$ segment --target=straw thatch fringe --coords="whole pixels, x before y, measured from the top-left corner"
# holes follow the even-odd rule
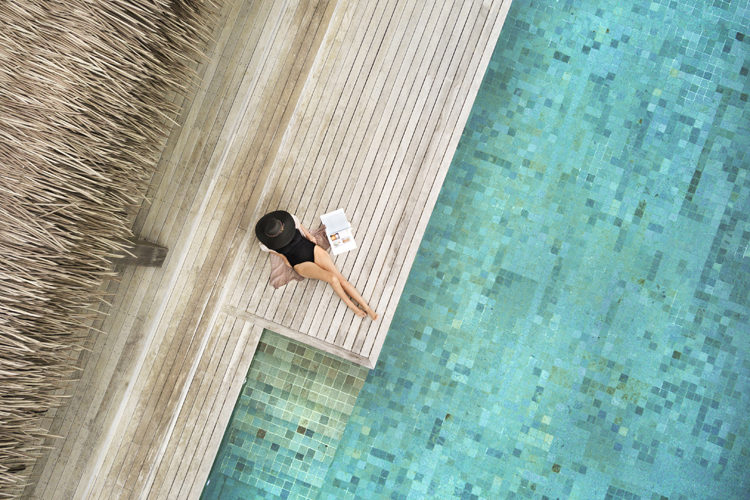
[[[122,256],[129,233],[129,215],[139,205],[177,111],[167,97],[183,91],[191,78],[190,70],[208,40],[208,27],[217,7],[209,0],[70,0],[63,2],[44,0],[6,0],[0,7],[0,498],[16,495],[41,448],[46,433],[40,426],[40,417],[59,402],[58,390],[75,369],[71,352],[86,332],[101,299],[102,281],[112,275],[111,258]]]

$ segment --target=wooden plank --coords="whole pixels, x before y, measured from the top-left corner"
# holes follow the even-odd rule
[[[365,296],[378,297],[363,290],[368,277],[367,266],[358,263],[373,262],[373,255],[368,250],[371,241],[368,236],[376,241],[381,237],[379,233],[385,230],[380,220],[387,220],[387,215],[395,213],[400,218],[398,199],[389,199],[395,187],[404,185],[403,175],[413,167],[406,154],[413,137],[420,137],[426,125],[421,119],[425,107],[433,103],[428,92],[432,81],[429,77],[430,68],[435,64],[434,57],[422,60],[421,67],[422,75],[417,77],[415,83],[421,86],[418,92],[413,86],[409,92],[411,98],[406,105],[407,114],[401,116],[405,127],[398,135],[401,139],[391,142],[386,154],[385,166],[376,182],[383,187],[376,189],[362,192],[359,204],[364,206],[362,213],[367,215],[368,224],[361,220],[362,228],[366,234],[363,244],[363,255],[355,259],[347,259],[344,268],[357,280]],[[338,305],[327,313],[335,318],[342,318],[337,323],[338,328],[330,328],[327,334],[328,340],[345,346],[345,335],[341,335],[339,331],[345,322],[345,328],[355,331],[361,327],[368,327],[371,322],[351,321],[344,315],[344,311]],[[427,53],[441,52],[445,41],[445,27],[441,31],[440,26],[451,25],[454,21],[450,18],[437,25],[435,35],[439,36],[438,45],[429,47]],[[389,318],[383,317],[381,312],[381,322],[388,322]],[[372,200],[381,200],[378,207]],[[354,267],[348,271],[349,264]]]
[[[332,304],[328,307],[335,307],[334,319],[331,321],[331,325],[338,326],[336,331],[329,330],[328,333],[340,334],[338,332],[346,330],[349,334],[353,329],[348,329],[346,324],[342,325],[338,317],[336,317],[337,314],[343,316],[346,311],[345,305],[337,301],[326,287],[314,283],[298,284],[294,284],[287,286],[285,291],[280,292],[276,292],[263,290],[264,297],[260,300],[262,301],[267,298],[269,299],[269,304],[265,306],[267,311],[274,311],[274,316],[270,319],[275,322],[290,325],[290,319],[294,327],[304,322],[309,318],[308,314],[312,311],[317,310],[319,318],[326,317],[330,319],[330,310],[326,310],[322,308],[317,309],[314,305],[320,302],[326,302],[325,299],[329,299],[327,304]],[[377,273],[367,272],[367,268],[366,266],[375,261],[378,254],[375,252],[375,257],[369,256],[370,263],[358,264],[357,263],[360,276],[364,276],[367,281],[366,277],[372,275],[377,277]],[[289,196],[289,192],[296,193],[292,191],[290,185],[284,190],[276,190],[277,197],[282,203],[284,199],[300,198],[295,194]],[[260,279],[250,279],[249,281],[257,285],[252,289],[254,293],[267,287],[267,280],[259,273]],[[348,193],[352,196],[356,196],[358,194],[356,189],[351,189],[350,185],[340,182],[331,182],[330,185],[343,185],[346,193]],[[303,184],[299,179],[309,179],[309,172],[304,171],[299,175],[297,176],[298,182],[294,184],[295,188]],[[296,312],[291,312],[291,310],[279,306],[279,304],[285,304],[287,303],[300,304]],[[314,323],[311,328],[306,328],[307,331],[320,331],[321,329],[315,327],[320,325],[322,319]],[[344,339],[348,347],[351,347],[356,339],[350,335]],[[365,129],[359,128],[353,128],[347,132],[349,136],[353,133],[356,138],[358,132]],[[386,182],[390,181],[391,183],[395,182],[393,177],[382,177],[384,184],[382,185],[387,186]],[[413,158],[417,153],[413,146],[409,153]],[[352,262],[352,267],[356,261],[353,259],[345,260],[345,266]],[[243,276],[254,276],[246,271],[247,265],[243,272]],[[425,147],[425,145],[430,143],[416,142],[417,145],[421,144],[422,151]],[[356,320],[349,318],[348,320],[350,327]],[[267,273],[267,264],[263,264],[266,266],[264,270],[260,271],[264,274]],[[388,191],[389,190],[376,189],[373,191],[378,192]],[[256,252],[250,256],[258,258],[256,257],[260,255]],[[325,296],[322,301],[317,300],[319,296]],[[358,283],[352,279],[350,275],[350,279],[356,286]],[[382,205],[383,198],[379,198],[378,200]],[[365,87],[370,93],[371,91],[371,87]],[[359,178],[361,184],[363,184],[362,180],[365,176]],[[479,3],[472,4],[476,9]],[[406,122],[405,128],[409,128],[408,123],[410,122]],[[308,293],[312,287],[313,291],[313,294]],[[262,307],[257,310],[257,312],[262,312]],[[307,206],[315,207],[314,203]],[[334,342],[337,341],[335,335],[333,338]],[[348,160],[348,158],[344,156],[344,161]],[[299,313],[307,311],[305,315]],[[327,336],[326,340],[331,340],[331,338]],[[445,12],[452,6],[449,5]],[[354,280],[358,277],[355,273]],[[415,192],[419,192],[419,189],[415,189]],[[332,198],[336,198],[336,196],[332,194]],[[289,204],[283,204],[288,208]],[[250,299],[255,298],[251,294]],[[402,149],[401,155],[405,154]],[[379,73],[374,70],[375,75]],[[459,33],[457,30],[452,33]],[[391,176],[395,173],[391,172],[390,171]],[[394,174],[398,176],[398,171]],[[288,177],[283,180],[288,181]],[[397,181],[399,177],[394,177]],[[345,273],[345,268],[341,270]],[[381,231],[383,226],[380,224]],[[244,299],[246,296],[240,296]],[[326,154],[336,154],[334,153],[328,153]],[[392,200],[387,200],[385,201],[389,202]],[[355,218],[360,215],[358,213]],[[315,224],[307,224],[311,226]],[[340,337],[338,341],[342,341]],[[411,175],[414,175],[413,170]],[[364,238],[367,239],[367,234]],[[340,155],[338,159],[342,158]],[[321,207],[320,210],[324,210]],[[375,212],[378,212],[376,208]],[[377,228],[379,226],[375,224]],[[322,146],[320,149],[323,150]],[[463,5],[468,5],[464,3]]]
[[[159,234],[170,234],[171,229],[177,222],[172,214],[179,213],[197,216],[194,208],[202,206],[195,201],[211,185],[211,181],[220,170],[222,153],[226,148],[227,136],[232,136],[232,128],[236,122],[243,97],[257,86],[272,41],[262,37],[264,28],[273,27],[280,14],[266,2],[257,2],[258,9],[250,12],[247,22],[249,28],[242,29],[245,23],[238,23],[241,32],[246,31],[250,35],[244,43],[238,44],[237,49],[222,57],[219,72],[218,82],[211,82],[209,98],[204,102],[201,111],[204,120],[198,122],[207,126],[208,133],[200,126],[193,128],[190,134],[185,134],[188,139],[187,146],[178,162],[187,166],[192,174],[185,177],[187,184],[174,183],[161,202],[169,209],[162,216]],[[182,225],[177,225],[178,231],[182,231]]]
[[[304,61],[307,59],[303,54],[300,58],[300,51],[305,52],[309,51],[311,44],[315,44],[313,40],[318,36],[320,17],[325,17],[326,3],[322,1],[314,11],[314,22],[311,21],[309,36],[299,39],[303,43],[302,47],[296,47],[291,51],[298,55],[294,58],[298,61],[289,75],[287,84],[282,87],[277,85],[281,96],[272,96],[271,100],[291,103],[287,106],[276,106],[273,122],[287,123],[293,108],[292,103],[296,103],[302,83],[300,75],[307,72],[307,68],[303,70]],[[258,155],[269,160],[269,166],[273,163],[272,159],[275,155],[280,136],[280,128],[273,128],[261,127],[267,130],[266,134],[257,136]],[[237,191],[238,201],[242,203],[232,215],[232,219],[245,218],[247,211],[244,205],[260,193],[256,188],[255,183],[251,183],[242,191]],[[238,162],[238,169],[241,169],[243,162]],[[284,119],[279,119],[278,116],[288,116]],[[239,227],[243,227],[241,221]]]
[[[192,457],[196,451],[193,439],[194,435],[200,436],[209,418],[208,410],[212,409],[214,398],[223,396],[225,389],[218,385],[224,378],[231,362],[236,356],[235,349],[240,338],[244,323],[221,313],[212,328],[211,338],[202,354],[197,370],[191,378],[189,389],[169,438],[162,443],[166,448],[161,456],[158,456],[149,472],[152,477],[146,480],[143,491],[155,492],[158,498],[164,498],[175,480],[181,462],[191,463],[185,457]]]
[[[208,386],[207,391],[208,395],[201,408],[191,412],[195,417],[195,421],[188,425],[190,431],[184,452],[177,455],[174,463],[178,468],[174,473],[172,488],[177,487],[181,490],[189,490],[190,481],[195,475],[202,464],[196,459],[207,446],[214,425],[212,420],[216,418],[216,410],[223,405],[231,381],[227,379],[227,374],[231,367],[234,374],[234,367],[229,363],[236,362],[243,350],[244,346],[238,344],[244,332],[249,332],[251,325],[237,319],[233,328],[230,332],[225,352],[220,356],[213,355],[209,362],[211,364],[219,364],[210,381],[203,382],[202,386]],[[235,384],[240,386],[245,374],[241,374]],[[186,498],[178,493],[177,498]],[[186,461],[185,456],[194,458]]]
[[[399,160],[403,155],[411,137],[417,132],[417,120],[427,98],[430,85],[428,77],[433,55],[419,63],[417,70],[410,82],[421,90],[417,91],[410,85],[404,96],[406,101],[401,106],[406,112],[394,130],[391,140],[387,142],[387,148],[381,148],[384,152],[376,166],[377,175],[372,193],[388,193],[392,190],[402,166]],[[384,203],[376,205],[371,201],[362,206],[360,201],[360,206],[353,215],[353,220],[359,220],[358,230],[364,234],[356,257],[362,256],[359,260],[366,259],[369,251],[371,237],[377,241],[384,228],[378,229],[379,215],[387,209]],[[339,303],[329,302],[328,308],[321,308],[314,317],[311,325],[312,329],[323,329],[326,333],[326,342],[335,343],[339,325],[345,313],[345,309],[339,309]],[[452,24],[452,20],[458,18],[458,11],[446,8],[439,14],[447,16],[440,18],[434,29],[434,36],[428,40],[427,54],[434,54],[446,41],[441,27]],[[346,273],[358,284],[359,269],[355,268]],[[331,327],[322,328],[324,318],[331,318],[330,323]],[[367,225],[362,221],[363,217],[371,222]],[[371,196],[369,200],[376,200],[377,196]],[[346,271],[347,267],[345,262],[342,267]],[[362,290],[365,297],[371,296]],[[361,324],[361,319],[354,320]],[[382,317],[379,321],[387,320]]]
[[[367,31],[351,68],[343,99],[338,102],[332,119],[327,129],[326,139],[319,150],[324,154],[316,159],[316,163],[322,163],[323,176],[313,176],[301,168],[296,178],[296,189],[299,195],[290,199],[295,190],[285,189],[282,197],[294,212],[307,213],[300,204],[304,203],[308,210],[314,213],[322,205],[327,205],[326,188],[339,182],[345,166],[337,160],[338,156],[350,133],[354,117],[366,88],[374,80],[368,79],[371,72],[376,71],[378,56],[382,56],[380,48],[385,38],[395,5],[385,1],[377,2],[373,19]],[[273,316],[274,321],[286,324],[294,315],[296,308],[280,307],[278,305],[298,304],[305,295],[305,289],[309,286],[319,286],[315,282],[307,281],[294,288],[285,288],[281,296],[275,294],[274,299],[279,298],[279,304],[272,300],[269,307],[276,311]],[[310,191],[310,195],[302,198],[301,193],[302,188]],[[288,313],[289,317],[285,322],[284,315]]]
[[[184,373],[179,367],[185,362],[191,343],[185,343],[183,338],[177,337],[167,348],[165,343],[161,349],[167,352],[165,361],[156,365],[164,375],[157,374],[148,377],[152,384],[158,384],[159,378],[165,378],[167,382],[156,386],[162,388],[136,406],[135,420],[139,424],[128,426],[134,433],[131,439],[135,443],[143,442],[144,437],[163,427],[164,420],[151,418],[151,414],[162,408],[170,408],[178,393],[173,388],[180,387],[183,382]],[[193,290],[186,303],[195,305],[187,310],[188,316],[182,318],[177,329],[179,331],[186,329],[191,332],[203,313],[208,298],[199,288]],[[282,15],[282,26],[273,36],[277,38],[281,35],[302,24],[308,10],[299,5],[292,16]],[[127,459],[129,446],[124,446],[118,454],[122,462],[140,464],[148,461],[141,453],[136,455],[132,459]],[[217,182],[219,186],[218,191],[213,191],[209,201],[208,213],[211,214],[215,205],[222,199],[220,187],[223,182],[219,178]],[[210,276],[213,266],[209,265],[207,270],[201,263],[200,256],[206,254],[205,246],[199,243],[196,269],[200,268],[201,272]],[[119,474],[118,482],[128,482],[126,474],[130,474],[131,479],[136,479],[135,472],[131,473],[127,464]],[[210,221],[208,234],[212,234],[211,227],[218,231],[219,222]],[[221,262],[216,260],[225,248],[214,248],[218,255],[212,255],[212,261]],[[288,38],[287,44],[283,44],[278,50],[285,52],[292,38]]]
[[[174,128],[165,148],[162,153],[157,170],[151,182],[147,195],[147,202],[142,206],[134,224],[134,230],[136,234],[141,234],[144,228],[151,233],[152,227],[146,226],[148,219],[152,221],[156,218],[156,210],[149,210],[153,201],[164,192],[168,190],[176,173],[185,170],[180,164],[179,159],[185,148],[185,143],[192,144],[183,131],[195,129],[196,116],[205,108],[204,104],[208,95],[210,100],[209,84],[213,80],[220,58],[215,50],[226,50],[226,46],[233,43],[237,38],[232,31],[242,24],[237,21],[245,18],[239,14],[242,4],[235,2],[226,6],[214,39],[218,39],[207,55],[207,59],[201,66],[196,84],[197,88],[194,94],[185,101],[178,127]],[[160,198],[155,206],[161,208],[166,204]],[[161,182],[166,178],[170,182]]]
[[[166,449],[163,453],[162,458],[155,460],[153,465],[143,472],[142,467],[146,465],[152,465],[144,461],[133,464],[138,468],[139,474],[143,473],[148,474],[150,470],[155,470],[166,457],[174,456],[177,452],[186,457],[185,451],[186,441],[189,437],[191,429],[185,425],[196,425],[195,419],[191,419],[191,410],[197,408],[199,412],[206,397],[205,393],[210,386],[212,380],[216,373],[217,366],[212,366],[212,358],[216,350],[223,353],[227,345],[236,320],[221,313],[211,329],[208,341],[201,357],[194,375],[190,376],[188,383],[189,389],[184,400],[180,406],[183,412],[178,411],[173,412],[178,415],[176,426],[176,434],[172,434],[172,439],[169,439],[170,431],[166,429],[164,434],[167,438],[159,441],[162,446],[166,445]],[[143,490],[148,491],[150,481],[144,481]],[[207,385],[201,384],[204,379]],[[169,472],[167,467],[164,472]],[[181,432],[187,429],[187,433]]]
[[[482,78],[490,59],[511,4],[511,0],[507,0],[497,4],[492,4],[495,9],[494,22],[485,23],[482,38],[485,42],[483,50],[478,52],[481,56],[481,60],[476,64],[474,78],[464,80],[464,85],[468,90],[460,90],[459,94],[465,93],[466,97],[460,111],[460,115],[454,127],[446,127],[444,134],[450,137],[444,150],[441,165],[441,170],[430,187],[428,199],[422,212],[408,252],[403,261],[401,272],[397,273],[398,278],[394,287],[396,291],[387,306],[387,310],[395,312],[398,301],[408,276],[408,270],[413,262],[430,216],[460,137],[460,133],[463,129],[470,113],[472,105],[480,86]],[[374,362],[378,357],[385,339],[386,332],[381,332],[376,336],[368,337],[360,352],[367,356]]]
[[[105,384],[97,385],[93,403],[84,408],[85,414],[81,415],[76,425],[81,426],[81,430],[77,436],[67,437],[75,443],[72,451],[66,455],[67,463],[62,472],[63,481],[69,482],[73,476],[76,482],[68,493],[72,496],[81,487],[82,477],[92,458],[92,452],[112,418],[113,411],[126,389],[130,369],[127,356],[118,355],[118,353],[130,353],[133,347],[140,339],[138,333],[142,325],[138,318],[128,315],[123,315],[118,324],[112,326],[121,328],[124,333],[121,337],[123,343],[113,346],[108,342],[107,348],[112,348],[112,354],[99,360],[94,376],[105,380]],[[60,484],[55,491],[60,491]],[[81,422],[85,423],[82,427]]]
[[[150,301],[145,301],[146,303],[150,303]]]
[[[300,98],[301,106],[307,109],[311,104],[316,107],[313,113],[296,113],[292,119],[290,127],[293,132],[287,134],[293,146],[282,149],[290,151],[285,157],[279,157],[274,167],[281,171],[279,180],[275,184],[283,186],[287,181],[291,169],[290,162],[299,162],[304,164],[306,156],[318,137],[314,134],[309,132],[317,130],[317,134],[321,134],[325,127],[321,125],[321,121],[326,119],[325,109],[328,109],[330,100],[336,98],[333,94],[324,92],[324,86],[318,85],[319,77],[313,80],[313,84],[308,83],[303,90]],[[343,9],[339,3],[332,18],[333,20],[326,36],[322,43],[323,50],[318,54],[325,54],[323,63],[316,63],[311,70],[312,74],[323,75],[326,79],[330,78],[332,65],[338,60],[330,55],[333,51],[337,51],[340,44],[338,39],[352,27],[351,21],[354,17],[358,19],[364,16],[358,12],[354,13],[351,9],[358,4],[354,2],[346,2]],[[267,309],[267,302],[260,301],[260,297],[266,290],[267,279],[257,278],[249,282],[259,284],[250,288],[252,299],[242,299],[244,303],[257,304],[253,312],[259,313]],[[255,269],[259,266],[259,259],[266,260],[266,256],[259,253],[255,244],[254,251],[248,261],[248,265]],[[278,207],[275,201],[271,200],[261,212]],[[300,124],[296,124],[301,116],[304,121]],[[304,120],[305,116],[312,116],[312,120]],[[338,40],[334,45],[332,39]],[[326,47],[332,44],[332,49]],[[257,213],[254,219],[261,214]],[[347,45],[348,50],[352,48]]]
[[[333,173],[338,176],[326,181],[320,188],[322,192],[319,206],[312,206],[307,209],[314,209],[319,214],[344,206],[351,218],[357,209],[350,204],[341,200],[341,192],[348,193],[357,177],[361,177],[367,166],[363,166],[356,156],[372,142],[373,137],[372,128],[377,123],[385,101],[382,97],[384,92],[389,92],[393,84],[393,60],[400,60],[403,66],[405,60],[398,50],[404,47],[399,43],[405,35],[403,23],[409,22],[409,16],[405,15],[403,10],[404,4],[399,4],[393,14],[396,20],[391,21],[381,43],[381,50],[368,76],[368,80],[358,98],[358,104],[353,121],[354,127],[350,126],[346,137],[336,159],[337,164],[346,167]],[[414,11],[423,11],[422,2],[415,2],[410,4]],[[301,315],[297,314],[295,322],[301,321]],[[389,63],[387,69],[382,68],[385,61]],[[339,303],[332,294],[334,303]],[[337,260],[346,259],[345,255]],[[350,282],[355,280],[349,275]]]
[[[197,64],[195,74],[193,87],[182,103],[180,117],[177,122],[178,126],[174,128],[159,160],[159,166],[151,182],[147,196],[147,200],[152,200],[155,192],[161,188],[161,181],[165,178],[172,178],[164,175],[166,163],[173,158],[173,151],[181,149],[180,143],[184,141],[182,130],[193,128],[189,116],[194,115],[199,103],[205,96],[207,88],[206,82],[210,82],[213,78],[222,52],[230,45],[235,37],[232,28],[236,26],[240,10],[245,4],[236,2],[221,2],[221,10],[217,14],[217,21],[206,50],[204,58]],[[145,218],[150,215],[150,203],[146,203],[141,209],[134,223],[134,233],[139,234],[143,226]]]
[[[289,128],[295,132],[287,134],[287,140],[293,145],[281,149],[291,151],[284,157],[279,157],[274,167],[281,170],[283,176],[289,162],[294,161],[304,162],[303,150],[309,150],[313,143],[310,131],[315,130],[321,131],[321,127],[317,124],[313,126],[311,122],[322,120],[325,114],[318,109],[325,110],[329,99],[333,98],[330,94],[324,93],[321,85],[307,83],[300,96],[300,107],[308,108],[312,105],[316,107],[316,112],[296,113],[290,122]],[[341,4],[337,4],[336,9],[328,28],[328,33],[322,42],[322,48],[318,52],[317,58],[324,57],[324,63],[314,63],[311,69],[312,79],[307,81],[319,82],[321,74],[328,78],[331,72],[330,70],[335,61],[335,57],[331,57],[331,50],[326,48],[326,44],[332,44],[331,39],[336,39],[351,26],[351,19],[356,16],[351,9],[358,4],[354,2],[344,2],[344,7],[340,9]],[[266,259],[255,252],[247,262],[245,269],[254,270],[258,264],[258,258]],[[257,293],[265,288],[264,286],[245,287],[244,296],[248,293]],[[240,298],[243,304],[249,302],[256,303],[256,301]],[[300,124],[296,123],[300,116],[304,121]],[[275,208],[273,200],[270,205]],[[339,43],[334,48],[338,50]],[[249,283],[256,283],[255,279]],[[235,301],[229,304],[237,304]],[[280,183],[286,182],[282,179]],[[256,221],[252,220],[251,225]]]
[[[378,149],[379,143],[377,137],[381,137],[384,132],[383,125],[390,120],[387,119],[394,117],[389,116],[391,111],[395,111],[395,107],[393,110],[389,109],[392,102],[389,98],[386,105],[386,109],[379,125],[379,129],[376,132],[376,138],[373,142],[373,145],[370,150],[373,151]],[[360,179],[367,176],[366,172],[371,168],[371,164],[366,159],[362,167],[359,171],[358,176]],[[313,316],[310,316],[310,312],[308,309],[307,316],[302,320],[306,323],[309,323],[313,318]],[[404,64],[409,65],[408,58],[401,54],[402,60],[402,70]],[[313,303],[321,302],[323,298],[317,295],[312,298]],[[351,214],[353,222],[359,216],[356,210]],[[355,286],[357,285],[355,278],[348,274],[350,281],[353,281]],[[313,329],[318,324],[320,320],[319,319],[313,323]],[[373,189],[379,189],[376,183],[373,187]],[[358,236],[361,246],[361,236]],[[320,293],[317,289],[315,293]],[[392,121],[395,122],[399,120],[397,119]],[[391,94],[391,98],[392,98],[394,94]],[[405,108],[401,107],[400,109],[402,110]],[[337,264],[341,267],[341,263]],[[330,303],[330,299],[329,301],[325,303]],[[341,258],[337,259],[341,261]],[[321,314],[325,314],[322,311]]]
[[[282,296],[290,289],[296,288],[297,283],[291,283],[292,287],[288,286],[281,290],[275,291],[265,288],[257,309],[260,315],[266,316],[273,314],[281,301]],[[264,199],[265,211],[278,207],[277,199],[289,183],[289,174],[295,170],[295,164],[287,164],[281,173],[269,198]],[[315,155],[322,147],[318,144],[333,140],[328,132],[335,119],[335,115],[338,107],[334,106],[326,109],[326,123],[325,128],[320,129],[318,139],[312,144]],[[346,85],[343,83],[349,81],[349,69],[351,63],[344,62],[333,69],[343,77],[342,84],[337,87],[341,89],[339,95],[345,97],[340,97],[335,102],[346,99]],[[358,24],[356,34],[364,34],[373,16],[371,12],[357,17],[363,20]],[[358,52],[356,42],[348,45],[349,49],[346,54],[346,61],[353,60]],[[320,166],[314,167],[313,171],[317,170],[321,175],[325,175]],[[272,195],[276,193],[276,198]]]
[[[375,258],[370,261],[370,267],[365,266],[362,270],[368,277],[364,292],[379,297],[378,304],[382,302],[382,297],[389,296],[391,291],[387,285],[387,279],[393,278],[390,273],[392,264],[405,245],[392,246],[394,241],[410,241],[408,231],[413,231],[412,218],[415,208],[409,209],[412,198],[412,190],[416,183],[433,175],[430,163],[423,163],[418,151],[425,148],[435,130],[444,125],[440,119],[446,103],[446,98],[459,65],[452,64],[454,55],[461,54],[466,47],[461,44],[461,35],[472,31],[467,26],[472,26],[480,11],[478,3],[464,3],[463,8],[455,20],[449,20],[446,31],[441,38],[441,46],[446,48],[438,52],[431,62],[426,85],[420,95],[426,95],[413,129],[427,132],[410,136],[407,143],[403,143],[395,162],[401,166],[392,184],[383,191],[383,195],[371,198],[370,203],[376,202],[374,213],[384,213],[382,219],[371,223],[370,232],[375,232],[379,243],[375,248]],[[345,330],[344,347],[351,349],[358,329],[350,327],[354,334],[346,336]],[[362,325],[367,329],[376,329],[381,325]],[[393,206],[393,210],[386,212],[386,207]],[[391,318],[384,315],[384,320],[389,322]]]
[[[166,312],[168,315],[171,312],[168,308]],[[108,461],[110,456],[111,458],[112,454],[111,454],[106,458]],[[271,28],[275,29],[275,25],[272,25]],[[141,377],[141,379],[148,378],[146,377]],[[179,281],[178,279],[178,283],[179,285]],[[116,468],[117,468],[116,464],[115,467]]]
[[[340,205],[333,197],[334,187],[348,185],[355,176],[357,162],[355,158],[363,143],[368,143],[367,132],[369,131],[394,59],[410,16],[403,15],[406,4],[400,3],[395,5],[390,19],[381,36],[376,35],[374,42],[380,40],[377,50],[370,49],[374,54],[374,60],[369,68],[365,67],[367,77],[357,96],[356,103],[344,118],[351,123],[339,140],[332,144],[333,165],[327,169],[332,174],[310,179],[308,183],[316,185],[313,191],[321,194],[316,206],[314,202],[299,208],[306,218],[316,218],[321,214],[331,211],[335,206]],[[308,284],[305,288],[298,287],[290,301],[300,306],[293,310],[287,310],[281,322],[292,327],[301,320],[306,310],[311,307],[316,308],[321,306],[312,301],[312,290],[322,288],[317,284]],[[413,8],[416,2],[408,5]]]
[[[300,342],[328,353],[368,368],[374,368],[374,366],[368,358],[342,348],[333,344],[329,344],[322,340],[299,331],[291,329],[283,325],[275,323],[265,318],[225,305],[223,310],[229,314],[253,323],[279,334]]]
[[[222,403],[218,397],[216,402],[221,403],[218,414],[214,411],[210,414],[217,417],[205,427],[209,438],[206,446],[196,453],[194,461],[200,465],[193,476],[188,475],[187,479],[175,496],[174,487],[179,486],[174,484],[169,496],[179,498],[199,498],[208,478],[211,468],[230,419],[253,357],[258,345],[263,329],[259,326],[249,323],[245,323],[246,327],[243,331],[240,343],[244,347],[233,374],[227,371],[228,376],[223,385],[229,388]]]
[[[436,182],[423,183],[419,193],[411,197],[415,200],[420,200],[415,203],[416,208],[406,210],[414,213],[425,214],[431,213],[434,203],[448,167],[459,136],[455,131],[453,134],[445,133],[438,134],[430,140],[430,150],[426,153],[428,158],[439,157],[429,162],[440,165],[441,170],[436,177]],[[397,292],[390,294],[390,302],[391,307],[386,309],[395,311],[396,304],[415,254],[426,224],[426,219],[423,225],[417,224],[418,230],[411,239],[411,243],[407,248],[411,255],[407,258],[396,258],[395,262],[402,262],[401,271],[397,273],[392,270],[386,274],[391,277],[391,282],[400,281]],[[461,129],[468,115],[476,91],[467,99],[458,100],[451,98],[454,103],[446,108],[454,118],[448,118],[448,123],[440,129],[448,131]],[[473,68],[480,67],[480,74],[472,79],[464,79],[458,82],[461,86],[453,84],[452,94],[461,96],[469,94],[468,89],[471,83],[476,79],[480,79],[486,64],[486,59],[483,64],[479,64],[475,61],[470,62]],[[493,12],[484,25],[483,34],[485,38],[489,34],[499,34],[499,31],[492,29],[497,21],[497,12]],[[491,39],[488,50],[486,45],[476,52],[478,56],[473,59],[481,59],[480,55],[485,55],[488,60],[497,37]],[[369,352],[374,341],[374,337],[371,332],[367,341],[363,338],[359,338],[357,343],[366,343],[363,349],[358,352]],[[458,74],[469,69],[460,68]],[[469,46],[475,46],[476,42],[471,41]],[[386,332],[380,331],[380,335],[384,336]],[[358,350],[359,346],[355,344],[354,350]],[[471,34],[479,31],[472,29]],[[460,113],[462,119],[457,118]],[[471,69],[472,74],[476,69]],[[449,154],[446,148],[450,148]],[[452,142],[451,146],[447,145]]]
[[[165,151],[161,161],[166,164],[159,180],[165,178],[170,180],[163,185],[160,181],[153,194],[158,210],[147,210],[143,226],[138,234],[154,237],[162,237],[170,232],[164,229],[164,224],[174,218],[175,209],[180,206],[185,198],[175,200],[178,192],[182,194],[191,193],[197,189],[196,178],[201,180],[208,163],[199,161],[194,154],[202,152],[206,144],[212,144],[217,140],[213,134],[206,134],[202,125],[215,123],[220,114],[220,103],[225,100],[231,103],[233,99],[226,98],[232,91],[236,92],[236,85],[232,85],[235,76],[239,70],[226,74],[227,64],[222,56],[224,52],[232,53],[243,48],[241,33],[248,33],[250,40],[259,31],[252,23],[264,23],[269,12],[246,11],[248,4],[243,2],[234,2],[231,10],[223,19],[225,26],[218,43],[221,47],[208,68],[200,86],[199,100],[193,102],[183,127],[176,131],[177,140],[173,151]],[[174,182],[176,178],[186,180],[190,187],[186,189],[181,182]],[[216,127],[212,126],[209,131],[213,132]]]
[[[245,192],[243,192],[241,201],[242,205],[248,204],[252,205],[254,203],[252,199],[256,198],[260,194],[256,194],[257,189],[249,190],[249,192],[246,188]],[[242,151],[240,155],[244,157],[248,157],[257,156],[261,154],[261,153],[257,151],[261,143],[254,142],[249,151]],[[270,162],[261,169],[262,171],[259,177],[263,178],[263,173],[268,171],[266,170],[270,168],[271,162]],[[242,222],[240,222],[240,227],[244,227]],[[247,216],[243,214],[243,219],[247,218]],[[297,58],[302,61],[305,58]],[[252,152],[254,148],[256,151]]]
[[[167,406],[170,406],[171,401],[172,403],[172,398],[174,397],[174,393],[173,391],[171,396],[167,392],[165,397],[168,397],[167,404]],[[145,459],[147,463],[148,461],[149,455],[151,452],[150,450],[145,452],[146,453],[146,457]],[[217,270],[223,265],[220,260],[216,261],[218,266],[219,267],[214,270]],[[136,434],[135,438],[136,438],[134,442],[138,443],[139,437],[143,434]],[[139,407],[136,407],[136,416],[138,416]],[[135,461],[140,463],[140,456],[138,456]],[[159,401],[163,400],[161,395],[158,395]],[[131,473],[131,478],[135,478],[135,475]],[[140,418],[136,418],[135,421],[140,421]],[[182,350],[178,348],[178,352],[182,352]],[[149,404],[147,407],[151,407],[154,406]],[[141,429],[145,428],[142,426],[140,426],[140,430]],[[123,473],[120,473],[120,476],[123,476]],[[299,36],[304,37],[304,34]],[[127,451],[125,451],[124,454],[127,454]],[[168,369],[167,373],[170,373]],[[155,405],[158,406],[162,406],[160,405]],[[151,425],[151,422],[148,423]],[[115,464],[116,468],[117,464]],[[126,480],[123,482],[127,482]],[[200,309],[202,308],[197,308]],[[179,383],[179,378],[178,381]],[[169,385],[171,384],[166,384]]]
[[[308,124],[303,124],[302,126],[290,125],[291,129],[296,131],[303,130],[303,134],[293,134],[287,133],[287,139],[293,143],[293,148],[301,148],[299,138],[301,137],[307,141],[307,131],[314,129]],[[307,103],[304,105],[309,105],[311,99],[304,97],[313,90],[310,89],[318,90],[314,86],[306,85],[302,92],[300,99],[301,103]],[[290,157],[294,161],[301,156],[299,150],[295,150],[293,154],[287,155],[286,159],[277,159],[277,163],[273,167],[279,170],[278,164],[284,161],[289,161]],[[255,269],[259,255],[258,253],[254,253],[247,263],[246,268]],[[349,18],[352,16],[345,16],[333,15],[333,31],[337,29],[338,23],[342,18]],[[319,96],[311,101],[318,103],[324,100],[327,96]],[[258,287],[249,287],[250,290],[261,290],[264,288]],[[295,124],[295,118],[300,115],[297,112],[290,123]],[[317,117],[323,115],[315,112],[313,116]],[[282,173],[279,175],[284,176],[285,169],[281,167]],[[351,7],[354,3],[345,3]],[[282,183],[286,181],[283,179],[277,182]],[[256,279],[249,282],[255,284]],[[329,32],[332,28],[329,26]]]

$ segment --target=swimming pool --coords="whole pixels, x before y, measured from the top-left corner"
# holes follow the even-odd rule
[[[517,0],[513,4],[428,227],[376,368],[367,377],[332,457],[310,479],[270,478],[264,496],[298,498],[742,498],[750,495],[747,467],[750,455],[748,379],[750,375],[750,170],[749,45],[750,7],[747,1],[591,1],[536,2]]]

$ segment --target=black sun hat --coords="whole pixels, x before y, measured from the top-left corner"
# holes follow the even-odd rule
[[[267,213],[260,219],[256,225],[255,230],[256,235],[262,243],[272,250],[276,250],[288,244],[293,239],[296,227],[295,222],[291,214],[282,210]]]

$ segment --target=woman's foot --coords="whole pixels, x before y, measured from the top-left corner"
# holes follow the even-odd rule
[[[356,316],[363,318],[366,316],[366,312],[361,309],[360,308],[355,306],[353,309],[352,307],[352,309]]]
[[[358,306],[356,310],[360,311],[356,314],[360,317],[365,317],[365,315],[369,316],[371,320],[375,321],[378,317],[378,314],[373,311],[367,304],[361,304],[357,303]]]

